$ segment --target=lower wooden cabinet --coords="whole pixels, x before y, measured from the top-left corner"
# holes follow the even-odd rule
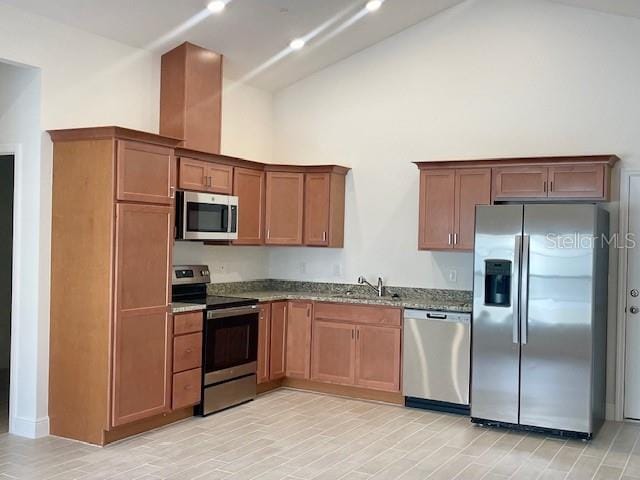
[[[173,376],[172,397],[172,408],[175,410],[198,404],[201,399],[201,392],[202,372],[201,368],[197,368],[172,375]]]
[[[173,372],[175,373],[196,368],[202,366],[202,354],[203,336],[201,332],[174,337],[173,347]]]
[[[382,327],[366,325],[359,325],[356,332],[355,384],[362,387],[390,391],[400,391],[401,356],[401,330],[397,328]]]
[[[258,345],[257,362],[257,383],[259,384],[268,382],[270,379],[270,355],[271,319],[271,303],[261,303],[259,307]]]
[[[400,309],[380,307],[328,304],[318,304],[313,322],[311,376],[314,381],[339,384],[392,392],[400,392],[401,352],[401,330]]]
[[[286,376],[290,378],[309,379],[310,375],[311,353],[311,333],[313,302],[303,301],[292,301],[288,303],[287,319],[286,348]]]
[[[288,302],[282,301],[280,302],[273,302],[271,305],[270,345],[269,352],[270,380],[277,380],[285,377],[286,371],[286,342],[287,320],[287,308]]]
[[[313,340],[311,370],[312,369],[311,377],[312,381],[325,382],[346,385],[354,385],[355,381],[355,328],[353,324],[314,320],[313,327]]]

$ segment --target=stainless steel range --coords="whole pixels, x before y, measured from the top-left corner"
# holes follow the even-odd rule
[[[210,282],[209,267],[200,265],[193,266],[174,266],[172,296],[172,302],[200,304],[206,305],[203,338],[203,358],[202,403],[196,408],[196,412],[204,416],[254,399],[256,395],[256,386],[258,327],[259,312],[256,299],[215,296],[207,296],[207,286]]]

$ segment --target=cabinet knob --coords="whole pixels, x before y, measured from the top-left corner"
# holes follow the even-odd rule
[[[188,348],[184,351],[186,351],[186,353],[192,353],[193,351],[193,349],[192,348]]]

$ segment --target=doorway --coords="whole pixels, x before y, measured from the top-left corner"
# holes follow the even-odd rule
[[[9,395],[11,344],[12,271],[13,239],[14,161],[14,155],[1,155],[0,160],[0,434],[7,432],[9,425]]]

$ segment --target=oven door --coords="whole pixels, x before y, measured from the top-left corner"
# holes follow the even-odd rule
[[[256,370],[258,334],[258,323],[259,311],[257,305],[208,311],[204,331],[203,363],[204,367],[204,385],[206,386],[251,374],[255,374]]]
[[[180,228],[182,234],[179,238],[186,240],[230,240],[237,239],[237,197],[190,192],[180,192],[176,206],[179,211],[178,216],[181,220]]]

